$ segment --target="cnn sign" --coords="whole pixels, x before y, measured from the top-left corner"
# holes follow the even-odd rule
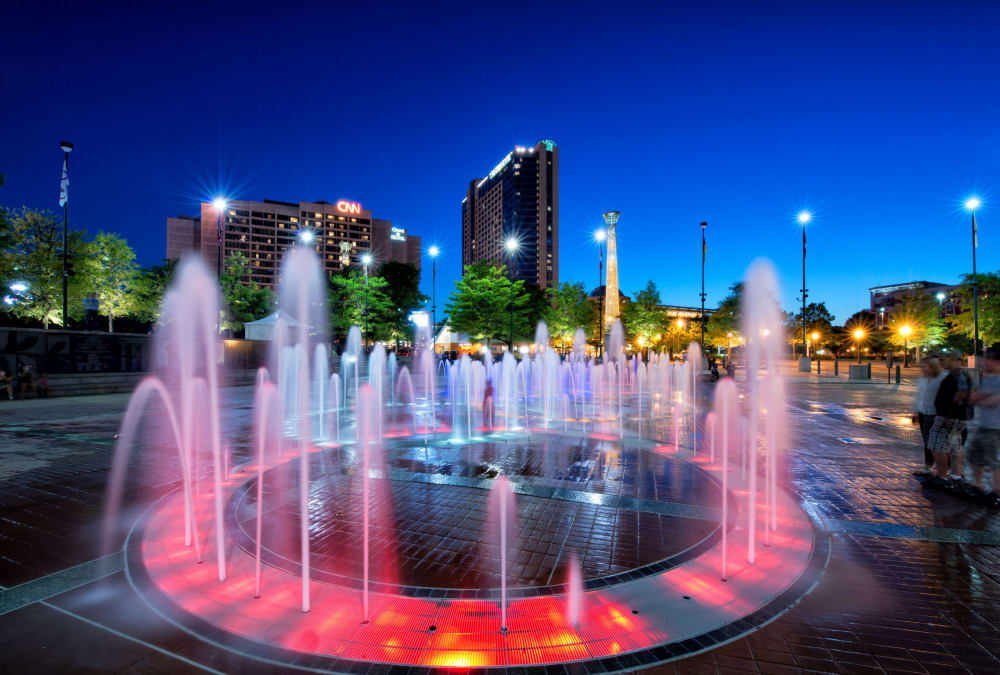
[[[345,200],[340,200],[334,205],[339,212],[347,214],[360,214],[362,209],[360,203],[353,202]]]

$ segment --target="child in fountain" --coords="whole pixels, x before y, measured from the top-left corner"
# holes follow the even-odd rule
[[[488,429],[492,429],[494,424],[495,404],[493,386],[491,380],[487,380],[485,384],[483,400],[483,426]]]
[[[976,405],[979,412],[979,425],[969,443],[967,454],[969,463],[973,469],[973,478],[976,488],[983,490],[982,480],[985,469],[992,469],[992,493],[981,495],[980,499],[989,506],[1000,506],[1000,362],[998,353],[992,350],[987,353],[984,378],[979,389],[971,394],[970,399]]]

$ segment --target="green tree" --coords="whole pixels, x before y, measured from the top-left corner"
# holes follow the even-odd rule
[[[138,266],[135,261],[135,253],[126,240],[116,235],[101,231],[95,236],[94,241],[87,244],[89,263],[87,269],[91,284],[95,290],[101,309],[108,314],[108,332],[113,332],[114,318],[137,313],[138,304],[135,294],[140,274]]]
[[[463,277],[455,283],[455,289],[445,310],[452,330],[466,333],[478,340],[483,340],[489,345],[493,340],[509,341],[512,284],[507,275],[506,267],[495,267],[486,262],[479,262],[465,267]],[[529,333],[535,303],[522,280],[514,280],[513,285],[513,305],[515,336],[521,336]]]
[[[366,283],[363,270],[353,267],[343,269],[337,274],[330,277],[329,297],[332,331],[337,340],[345,340],[351,326],[357,325],[365,332]],[[377,341],[388,342],[393,336],[396,316],[386,280],[379,276],[369,276],[367,282],[367,304],[368,310],[367,337],[369,341]]]
[[[173,281],[179,261],[177,258],[163,259],[161,264],[148,267],[143,270],[136,284],[135,301],[135,307],[136,317],[142,321],[152,323],[159,319],[163,298],[167,290]]]
[[[832,333],[833,324],[835,317],[827,308],[824,302],[812,302],[805,307],[805,327],[807,339],[813,341],[811,335],[815,333],[819,335],[818,341],[812,344],[812,348],[817,349],[827,340]],[[799,309],[797,313],[790,317],[787,326],[788,339],[792,344],[801,348],[802,342],[803,318],[803,310]]]
[[[221,286],[224,306],[222,310],[222,327],[235,331],[243,330],[245,323],[263,318],[272,312],[275,302],[274,292],[269,288],[263,287],[251,281],[251,270],[247,256],[238,251],[230,254],[224,262]]]
[[[566,352],[566,339],[572,339],[577,328],[582,328],[586,335],[592,333],[599,313],[593,302],[589,300],[583,282],[572,283],[564,282],[558,288],[548,289],[550,303],[545,314],[545,320],[548,325],[551,338],[562,340],[562,352]]]
[[[386,281],[386,291],[390,300],[392,317],[391,324],[392,337],[398,345],[399,339],[404,339],[412,335],[412,324],[409,319],[411,313],[421,307],[428,298],[419,290],[420,276],[420,271],[415,265],[393,261],[387,261],[378,267],[378,276]]]
[[[62,223],[53,213],[25,207],[8,214],[6,246],[3,251],[4,269],[7,273],[8,284],[15,281],[25,284],[27,289],[14,293],[12,310],[15,315],[39,320],[47,330],[51,322],[64,326],[66,318],[62,314],[63,249],[62,244]],[[75,272],[84,272],[88,262],[85,256],[84,233],[75,229],[69,233],[69,258]],[[72,316],[82,311],[81,305],[88,274],[77,273],[69,279],[68,307]]]
[[[715,313],[708,317],[706,329],[706,340],[711,343],[717,345],[737,344],[741,333],[743,282],[736,282],[729,287],[730,293],[719,305]]]
[[[661,305],[660,294],[654,282],[650,279],[644,289],[634,293],[632,302],[626,304],[622,311],[622,323],[629,337],[637,340],[641,339],[644,345],[650,344],[657,333],[661,334],[668,326],[668,320],[665,310]]]
[[[697,320],[677,319],[669,320],[662,333],[658,344],[672,354],[678,354],[687,349],[691,342],[697,342],[700,336],[700,326]]]
[[[894,347],[906,346],[916,349],[918,361],[921,347],[937,347],[943,344],[947,327],[940,315],[939,305],[934,297],[925,293],[904,293],[900,307],[893,313],[887,340]],[[904,335],[904,327],[909,328],[909,334]]]
[[[987,345],[1000,340],[1000,273],[978,273],[975,277],[977,288],[979,323],[979,333],[981,345]],[[970,338],[974,337],[975,333],[972,285],[973,278],[970,273],[963,276],[957,293],[961,300],[962,312],[952,318],[952,332]]]

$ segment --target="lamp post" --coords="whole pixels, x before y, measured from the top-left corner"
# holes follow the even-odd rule
[[[904,367],[908,367],[908,336],[912,333],[912,328],[908,324],[900,327],[900,335],[902,335],[904,339]]]
[[[224,241],[223,214],[227,205],[227,200],[222,196],[217,196],[212,202],[218,216],[217,235],[218,250],[217,251],[217,277],[221,284],[222,266],[222,253]]]
[[[935,295],[939,303],[939,318],[943,318],[944,314],[943,309],[943,301],[947,295],[943,292],[939,292]]]
[[[811,340],[811,343],[815,343],[819,340],[820,336],[818,332],[814,331],[815,332],[812,332],[810,336]],[[808,352],[807,355],[808,357]]]
[[[860,365],[861,361],[861,350],[860,343],[865,334],[863,330],[858,328],[853,331],[853,335],[856,341],[857,361]]]
[[[981,203],[980,199],[976,197],[969,197],[965,203],[965,208],[971,212],[972,238],[972,286],[974,327],[973,366],[977,365],[975,362],[979,352],[979,328],[978,305],[976,258],[976,251],[978,244],[978,231],[976,217],[976,210],[980,207]]]
[[[881,306],[879,309],[879,316],[878,314],[879,319],[878,324],[875,330],[881,330],[885,328],[885,307]]]
[[[369,267],[372,261],[372,256],[366,253],[361,256],[361,261],[364,268],[365,290],[365,299],[364,318],[365,322],[364,335],[365,348],[368,349],[369,335],[369,290],[368,277]]]
[[[68,174],[68,156],[74,147],[72,143],[64,141],[59,144],[64,153],[64,164],[60,194],[60,202],[64,209],[64,223],[62,247],[63,251],[62,312],[62,323],[64,330],[68,325],[68,279],[69,275],[68,262],[68,187],[69,183]]]
[[[704,352],[705,346],[705,301],[706,297],[705,288],[705,269],[707,246],[705,237],[706,235],[707,222],[701,222],[702,246],[701,285],[701,291],[700,295],[701,301],[701,315],[700,319],[701,323],[701,347]]]
[[[807,291],[806,282],[806,225],[812,220],[812,215],[809,211],[803,210],[798,213],[797,220],[802,227],[802,286],[801,290],[802,310],[802,331],[803,357],[800,363],[800,371],[808,372],[811,371],[811,366],[808,360],[808,351],[806,335],[806,325],[807,321],[806,310]]]
[[[509,348],[513,353],[514,317],[514,257],[519,247],[519,243],[517,239],[513,237],[508,237],[504,245],[510,259],[510,267],[509,271],[510,281],[510,321]]]
[[[432,336],[432,340],[436,340],[436,259],[440,252],[439,246],[431,245],[428,249],[428,254],[432,261],[432,326],[431,330]]]
[[[598,355],[603,354],[603,336],[604,314],[604,295],[602,287],[604,285],[603,278],[603,249],[607,234],[606,230],[602,229],[598,229],[594,234],[594,240],[598,243],[599,255],[599,282],[598,286],[599,300],[599,330]]]

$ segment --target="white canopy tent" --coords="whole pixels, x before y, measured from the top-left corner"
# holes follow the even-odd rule
[[[290,328],[294,328],[299,326],[299,322],[292,318],[286,313],[279,310],[269,315],[256,321],[245,323],[245,339],[250,340],[270,341],[273,337],[274,328],[280,318]]]

